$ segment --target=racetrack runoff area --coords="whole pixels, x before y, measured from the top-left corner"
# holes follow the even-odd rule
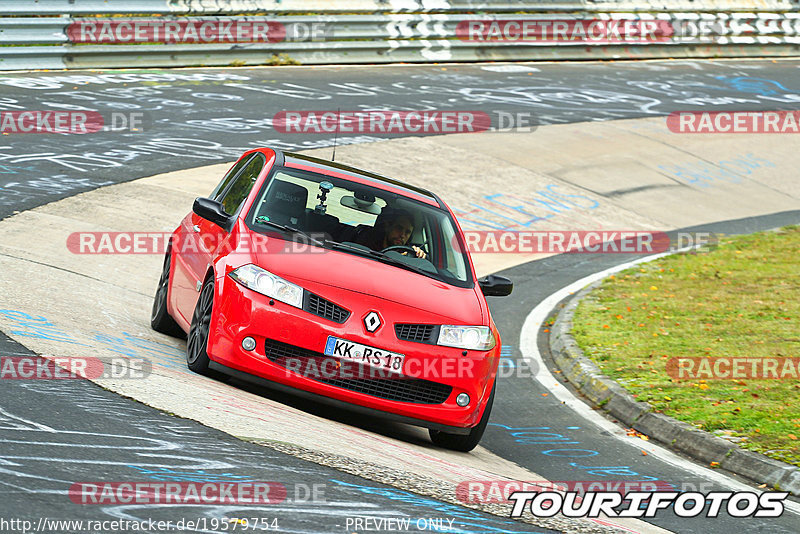
[[[432,448],[423,430],[393,425],[358,427],[344,416],[320,417],[290,404],[192,374],[184,367],[184,343],[151,331],[148,318],[163,257],[156,255],[83,255],[70,252],[66,241],[72,232],[160,232],[172,230],[190,209],[193,198],[209,194],[228,166],[218,165],[150,177],[104,188],[27,211],[0,222],[0,290],[15,309],[0,314],[0,328],[22,344],[42,355],[116,357],[121,353],[149,358],[155,366],[147,380],[97,380],[102,386],[155,407],[247,439],[285,443],[335,458],[341,456],[343,442],[352,461],[377,465],[455,485],[466,480],[542,480],[540,476],[480,448],[468,456]],[[670,230],[709,222],[800,209],[800,185],[795,178],[800,155],[791,142],[768,135],[686,135],[669,132],[665,117],[545,126],[533,132],[465,134],[392,140],[337,148],[337,161],[368,169],[434,190],[457,211],[465,229],[485,229],[480,223],[556,230]],[[543,255],[477,254],[473,257],[480,275],[539,258]],[[638,532],[661,532],[659,528],[637,521],[613,520]],[[329,148],[308,153],[329,158]]]

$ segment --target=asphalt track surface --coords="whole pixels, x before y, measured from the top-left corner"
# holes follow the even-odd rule
[[[349,68],[341,67],[135,71],[8,74],[0,77],[0,111],[41,110],[93,111],[102,114],[107,126],[113,125],[112,113],[140,113],[143,125],[137,132],[100,132],[88,135],[50,134],[19,134],[0,137],[0,217],[104,185],[175,170],[234,160],[246,149],[267,145],[287,149],[315,148],[333,145],[333,134],[279,134],[272,128],[272,116],[281,111],[392,110],[481,111],[490,115],[494,127],[509,127],[509,122],[500,123],[500,114],[529,114],[533,123],[550,124],[666,115],[677,110],[723,110],[796,109],[800,104],[797,83],[799,61],[761,61],[687,62],[570,63],[509,66],[511,72],[497,72],[498,66],[464,65]],[[370,132],[339,135],[338,144],[367,141],[401,135]]]
[[[38,532],[133,532],[137,530],[93,529],[55,526],[57,521],[103,520],[156,521],[206,520],[206,528],[193,528],[187,532],[232,532],[235,525],[226,520],[232,518],[266,520],[280,532],[347,532],[347,517],[410,518],[413,524],[435,518],[452,518],[454,532],[554,532],[420,496],[376,483],[238,439],[189,420],[174,417],[104,390],[85,380],[48,380],[44,381],[3,380],[0,413],[0,517],[8,521],[13,519],[28,520],[37,526],[44,517],[45,527]],[[224,504],[216,505],[88,504],[72,503],[67,492],[74,482],[92,483],[113,481],[218,483],[278,482],[286,488],[286,501],[272,505]],[[3,355],[29,356],[33,355],[3,335],[0,346]],[[262,531],[260,522],[250,522],[251,528],[242,532]],[[24,532],[5,526],[2,532]],[[152,528],[144,528],[139,532],[158,532]]]
[[[280,110],[435,109],[533,114],[540,124],[665,115],[674,110],[745,109],[795,109],[800,108],[798,62],[719,62],[546,64],[500,72],[477,66],[202,70],[11,74],[0,77],[0,110],[95,110],[105,115],[120,110],[145,113],[141,132],[100,132],[89,135],[13,135],[0,137],[0,217],[101,186],[168,171],[233,160],[251,146],[272,145],[297,149],[331,145],[332,135],[276,135],[269,119]],[[4,380],[0,382],[0,434],[4,443],[0,460],[0,518],[106,519],[147,517],[177,520],[183,516],[174,507],[139,509],[74,505],[66,497],[66,488],[74,481],[113,480],[277,480],[292,490],[295,484],[325,484],[326,503],[291,502],[279,509],[272,507],[259,516],[278,517],[281,531],[344,532],[343,516],[382,514],[415,517],[458,517],[464,531],[530,531],[530,527],[391,489],[235,439],[191,421],[177,419],[79,380],[32,382]],[[625,446],[558,404],[530,377],[502,377],[493,415],[482,446],[554,480],[656,480],[710,490],[692,475]],[[512,357],[519,362],[519,332],[524,318],[537,303],[556,290],[584,276],[627,260],[620,255],[562,255],[506,271],[516,284],[515,298],[489,302]],[[789,514],[777,520],[679,519],[664,513],[652,522],[678,532],[800,531],[800,518]],[[800,222],[800,214],[792,213],[718,224],[714,229],[730,234]],[[237,517],[241,509],[186,509],[183,517]],[[2,356],[28,354],[24,348],[2,336]],[[339,137],[340,143],[363,142],[393,135],[370,134]],[[567,447],[583,451],[569,457],[545,453]]]

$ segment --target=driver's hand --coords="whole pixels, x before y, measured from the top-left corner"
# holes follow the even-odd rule
[[[412,245],[412,247],[416,254],[416,257],[419,258],[425,259],[426,258],[426,254],[421,248]]]

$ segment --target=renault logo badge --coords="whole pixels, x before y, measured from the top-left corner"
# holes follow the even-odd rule
[[[377,312],[372,311],[364,317],[363,322],[366,330],[370,333],[374,333],[381,325],[381,321],[379,316]]]

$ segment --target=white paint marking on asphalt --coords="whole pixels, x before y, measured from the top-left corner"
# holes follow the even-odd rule
[[[528,359],[537,371],[534,378],[545,387],[564,404],[582,417],[629,446],[642,450],[668,464],[735,491],[755,491],[752,487],[737,481],[719,472],[697,465],[650,441],[646,441],[628,435],[622,427],[599,414],[558,382],[548,369],[538,349],[537,336],[540,328],[557,304],[566,297],[603,278],[641,263],[648,262],[673,254],[673,251],[649,256],[625,263],[585,277],[553,293],[536,306],[525,319],[520,336],[520,349],[524,358]],[[800,504],[787,500],[783,502],[786,510],[800,516]]]
[[[51,427],[37,422],[26,419],[8,412],[2,408],[0,408],[0,429],[12,429],[10,430],[27,429],[23,426],[18,426],[18,422],[10,427],[3,426],[4,422],[12,421],[17,421],[29,426],[31,429],[35,429],[41,431],[54,433],[59,432]],[[2,420],[6,417],[6,421]]]
[[[521,65],[511,64],[505,65],[492,65],[480,66],[481,70],[496,72],[507,73],[532,72],[540,72],[539,68]]]

